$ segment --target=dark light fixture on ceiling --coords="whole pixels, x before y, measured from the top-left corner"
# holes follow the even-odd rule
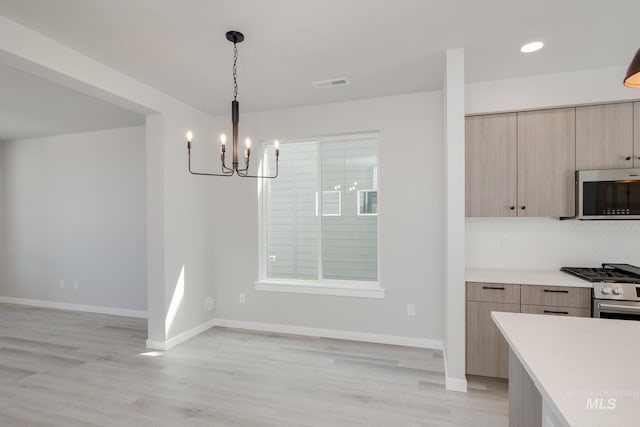
[[[227,138],[223,132],[220,136],[221,148],[221,173],[212,173],[194,172],[191,168],[191,150],[193,135],[191,131],[187,131],[188,165],[188,169],[191,174],[209,176],[223,176],[228,177],[236,174],[241,177],[260,178],[276,178],[278,174],[279,144],[277,140],[274,143],[276,161],[275,174],[270,176],[256,175],[249,175],[249,164],[251,149],[251,140],[246,137],[244,154],[245,160],[244,168],[239,168],[238,151],[239,103],[237,100],[238,89],[237,78],[237,65],[238,53],[237,44],[244,40],[244,36],[241,32],[235,31],[228,31],[226,34],[226,39],[233,43],[234,58],[233,63],[233,73],[234,95],[231,108],[232,116],[232,160],[231,167],[227,166],[225,160]]]
[[[628,68],[626,76],[624,80],[624,85],[628,87],[635,88],[640,88],[640,49],[638,49]]]

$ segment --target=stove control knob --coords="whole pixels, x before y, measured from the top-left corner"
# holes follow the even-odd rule
[[[612,289],[613,294],[615,295],[619,295],[623,293],[623,292],[622,288],[618,287],[616,287]]]
[[[605,294],[609,294],[611,293],[611,289],[607,287],[603,287],[601,290],[601,293],[607,295]]]

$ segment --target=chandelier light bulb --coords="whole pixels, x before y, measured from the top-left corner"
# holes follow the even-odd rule
[[[245,140],[245,144],[246,148],[251,148],[251,142],[250,138],[246,138]]]
[[[220,136],[221,146],[221,152],[223,157],[226,151],[226,141],[227,139],[225,134],[223,133],[222,132]]]
[[[192,131],[188,130],[190,131],[187,131],[186,136],[188,142],[191,142],[193,137],[193,135]]]
[[[279,140],[276,140],[275,139],[274,144],[275,149],[279,149]]]

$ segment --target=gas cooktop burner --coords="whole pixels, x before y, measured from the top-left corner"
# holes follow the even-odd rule
[[[640,284],[640,268],[627,264],[610,264],[604,263],[601,268],[567,267],[562,267],[560,270],[591,282],[629,283],[636,284]]]

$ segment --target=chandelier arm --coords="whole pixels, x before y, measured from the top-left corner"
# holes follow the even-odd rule
[[[190,173],[194,175],[209,176],[214,176],[229,177],[233,175],[234,173],[232,169],[230,173],[226,173],[218,174],[212,173],[196,172],[192,171],[191,166],[191,150],[189,147],[188,152],[188,169]]]
[[[212,173],[206,173],[189,171],[192,175],[207,176],[227,177],[229,177],[233,176],[233,173],[218,174]]]
[[[242,171],[246,171],[246,169],[239,171],[238,172],[238,176],[243,177],[253,178],[257,178],[272,179],[277,178],[279,171],[279,164],[277,156],[276,159],[276,169],[275,174],[271,176],[261,175],[250,175],[247,173],[243,174],[239,173]]]
[[[221,165],[223,173],[229,173],[233,174],[233,168],[230,168],[227,166],[226,165],[224,157],[222,157],[221,160]]]

